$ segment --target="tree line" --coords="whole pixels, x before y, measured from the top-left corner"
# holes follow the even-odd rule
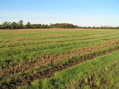
[[[20,29],[33,28],[78,28],[78,26],[72,24],[64,23],[50,24],[51,25],[45,24],[32,24],[29,22],[28,21],[25,25],[23,22],[23,20],[18,21],[20,22],[5,22],[0,25],[0,29]]]
[[[92,27],[88,26],[90,27],[83,27],[72,24],[67,23],[63,23],[49,24],[51,25],[45,24],[32,24],[29,22],[28,21],[25,25],[23,21],[24,20],[21,20],[17,22],[5,22],[1,24],[0,25],[0,29],[27,29],[32,28],[30,29],[41,28],[75,28],[88,29],[119,29],[119,27],[111,27],[107,26],[95,27],[94,26]]]

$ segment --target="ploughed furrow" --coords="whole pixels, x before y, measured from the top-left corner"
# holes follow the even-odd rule
[[[0,84],[0,89],[16,89],[21,86],[28,85],[30,85],[33,80],[39,79],[43,79],[49,77],[51,77],[55,72],[63,70],[73,66],[77,64],[79,64],[85,61],[90,60],[99,56],[103,56],[107,54],[112,53],[114,51],[119,50],[119,46],[115,46],[117,47],[113,47],[99,52],[95,52],[87,54],[82,56],[78,59],[70,60],[67,62],[66,63],[57,65],[52,67],[45,70],[38,70],[33,73],[30,74],[26,73],[22,72],[24,73],[19,74],[19,76],[14,77],[10,79],[6,82],[2,81]]]
[[[63,53],[64,54],[57,56],[59,55],[47,55],[42,57],[41,59],[28,61],[24,63],[14,66],[12,66],[8,68],[0,70],[0,78],[4,76],[7,76],[22,72],[26,72],[24,71],[31,69],[29,70],[34,70],[35,68],[44,66],[50,64],[54,64],[58,62],[63,61],[65,59],[69,59],[75,56],[81,56],[92,52],[97,51],[104,48],[110,48],[116,46],[118,46],[119,44],[119,40],[114,40],[116,41],[111,41],[101,45],[93,46],[95,47],[86,48],[78,49],[80,50],[75,50]]]

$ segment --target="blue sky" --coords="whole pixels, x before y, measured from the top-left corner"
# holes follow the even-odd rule
[[[9,21],[17,21],[22,19],[23,20],[26,22],[29,21],[33,23],[63,23],[71,23],[83,26],[105,26],[103,25],[110,26],[119,26],[119,0],[1,0],[0,3],[0,22]]]

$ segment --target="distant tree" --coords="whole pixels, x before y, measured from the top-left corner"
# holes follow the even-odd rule
[[[10,26],[11,29],[18,29],[19,27],[19,26],[16,22],[12,22]]]
[[[2,29],[2,25],[0,23],[0,29]]]
[[[24,28],[23,21],[24,20],[20,20],[18,23],[19,27],[17,27],[21,29]]]
[[[27,22],[26,26],[24,27],[28,28],[32,28],[32,26],[30,22]]]
[[[64,23],[58,23],[54,24],[51,24],[51,27],[56,28],[77,28],[78,26],[72,24]]]
[[[4,22],[1,26],[2,29],[10,29],[10,22]]]

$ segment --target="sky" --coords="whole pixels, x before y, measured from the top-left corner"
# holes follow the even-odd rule
[[[119,26],[119,0],[1,0],[0,3],[0,23],[2,23],[5,21],[15,21],[24,20],[24,22],[30,21],[32,23],[51,24],[54,23],[71,23],[82,26]]]

